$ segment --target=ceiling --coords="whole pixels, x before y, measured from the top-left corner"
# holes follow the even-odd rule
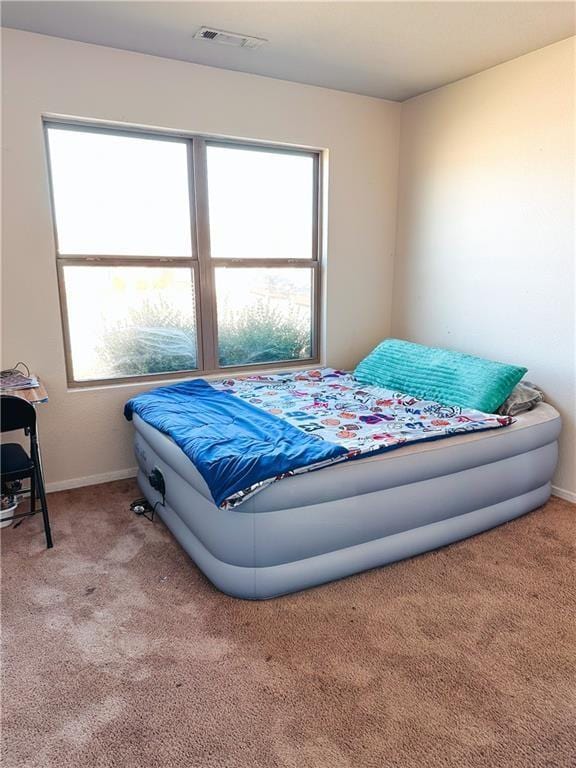
[[[2,26],[260,75],[400,101],[467,76],[576,34],[574,2],[487,1],[429,2],[271,2],[128,2],[79,0],[31,2],[2,2]],[[258,49],[230,48],[203,40],[193,40],[194,33],[203,25],[265,38],[270,42]]]

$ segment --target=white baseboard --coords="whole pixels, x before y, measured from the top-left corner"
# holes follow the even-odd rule
[[[576,493],[560,488],[556,486],[552,486],[552,494],[560,498],[571,502],[576,504]]]
[[[136,467],[132,468],[94,475],[69,479],[61,481],[50,482],[46,484],[46,489],[47,493],[100,484],[118,480],[136,477],[138,471]]]

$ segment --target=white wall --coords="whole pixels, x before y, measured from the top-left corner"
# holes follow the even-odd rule
[[[404,103],[402,111],[401,136],[400,192],[395,273],[393,334],[431,345],[445,346],[528,366],[530,379],[542,385],[549,399],[561,412],[564,421],[560,465],[555,480],[556,486],[576,496],[576,412],[575,312],[574,37]]]
[[[43,114],[74,116],[188,131],[299,144],[327,149],[329,172],[326,288],[325,361],[334,366],[351,366],[390,330],[400,105],[375,99],[11,30],[2,30],[3,48],[3,334],[2,367],[24,360],[43,377],[50,394],[50,402],[40,410],[40,424],[47,477],[53,486],[75,479],[110,473],[122,473],[134,466],[130,441],[131,429],[122,416],[122,404],[143,386],[138,384],[69,392],[67,386],[41,120]]]

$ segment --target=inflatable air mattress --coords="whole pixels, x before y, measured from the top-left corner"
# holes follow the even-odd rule
[[[321,584],[430,550],[481,532],[529,512],[545,503],[551,494],[551,480],[556,467],[560,418],[553,406],[541,403],[533,410],[516,417],[515,423],[505,428],[454,435],[445,440],[421,442],[282,479],[267,486],[232,509],[216,505],[204,479],[187,456],[170,437],[133,414],[139,486],[151,504],[159,503],[156,511],[190,557],[216,587],[231,596],[250,599],[270,598]],[[165,497],[152,488],[149,479],[154,468],[160,471],[165,481]]]

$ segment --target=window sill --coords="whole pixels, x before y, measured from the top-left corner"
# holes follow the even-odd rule
[[[254,369],[250,367],[244,368],[236,368],[227,373],[225,369],[215,373],[205,374],[201,373],[195,374],[187,373],[169,378],[151,377],[145,380],[141,379],[136,379],[132,381],[123,381],[115,383],[112,379],[109,383],[84,384],[67,385],[66,393],[76,393],[113,390],[130,388],[149,389],[197,379],[214,380],[222,379],[228,377],[233,378],[239,376],[290,373],[324,367],[325,363],[321,361],[316,362],[304,361],[302,365],[286,366]]]

